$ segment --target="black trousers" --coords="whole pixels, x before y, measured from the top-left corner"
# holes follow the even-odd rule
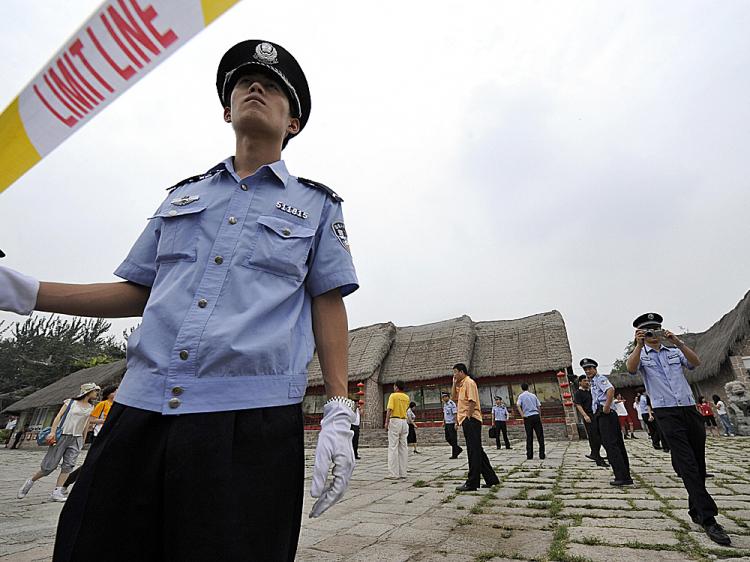
[[[649,420],[649,415],[646,413],[641,415],[643,421],[648,429],[649,435],[655,448],[661,448],[663,447],[669,450],[665,440],[663,438],[660,430],[659,425],[654,419],[653,421]]]
[[[351,425],[351,430],[353,431],[352,444],[355,457],[359,456],[358,455],[358,446],[360,430],[360,425]]]
[[[445,440],[451,445],[452,451],[452,457],[457,457],[463,449],[458,445],[457,431],[456,430],[455,423],[444,423]]]
[[[612,468],[616,480],[631,480],[631,476],[629,468],[629,460],[624,442],[623,435],[620,431],[618,416],[614,410],[610,410],[609,414],[604,414],[600,408],[594,415],[593,421],[596,425],[602,444],[607,452],[608,460]]]
[[[590,456],[596,460],[603,460],[600,453],[601,445],[601,438],[596,424],[592,418],[593,414],[590,414],[591,423],[583,421],[590,447]]]
[[[304,473],[303,420],[301,405],[235,411],[167,416],[115,403],[81,470],[79,478],[63,507],[58,525],[53,561],[100,561],[101,550],[94,547],[106,536],[110,545],[106,559],[115,562],[186,562],[294,560],[300,531]]]
[[[526,450],[527,458],[529,459],[533,458],[533,435],[535,432],[539,446],[539,457],[540,459],[545,457],[545,448],[543,428],[540,415],[536,414],[524,418],[524,426],[526,434]]]
[[[466,483],[467,487],[478,488],[480,484],[480,473],[487,485],[493,485],[499,483],[499,479],[491,466],[487,456],[483,449],[481,439],[481,433],[482,425],[480,421],[474,418],[468,418],[463,421],[462,425],[467,447],[467,453],[469,465],[469,473]]]
[[[508,438],[507,429],[507,423],[504,421],[495,420],[496,444],[497,448],[500,448],[500,433],[501,431],[503,436],[505,447],[510,450],[510,443]]]
[[[713,523],[718,512],[717,506],[705,486],[706,471],[705,458],[705,442],[706,438],[704,425],[701,414],[693,406],[658,408],[652,410],[660,428],[670,447],[673,467],[682,480],[688,493],[689,513],[704,524]]]

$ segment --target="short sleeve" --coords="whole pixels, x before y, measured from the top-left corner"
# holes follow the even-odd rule
[[[151,220],[147,225],[131,249],[128,255],[121,265],[115,270],[114,274],[121,278],[143,286],[152,287],[157,272],[156,263],[157,246],[159,237],[158,222]]]
[[[467,392],[467,400],[473,402],[478,405],[479,399],[478,392],[476,384],[471,384],[473,385],[468,385]]]
[[[679,354],[680,360],[680,361],[683,366],[689,370],[693,370],[695,368],[687,359],[682,350],[678,349],[677,350]]]
[[[387,404],[387,409],[393,410],[394,408],[394,402],[393,395],[392,393],[389,397]]]
[[[315,240],[309,269],[306,282],[307,289],[313,297],[323,294],[336,288],[340,289],[342,296],[346,296],[357,290],[359,286],[352,258],[347,231],[344,222],[342,209],[340,204],[328,198],[324,206]]]
[[[92,417],[100,417],[104,408],[104,401],[102,401],[97,404],[94,408],[91,414]]]

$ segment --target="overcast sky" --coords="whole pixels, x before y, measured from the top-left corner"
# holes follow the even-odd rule
[[[263,38],[282,44],[296,56],[311,83],[312,109],[309,124],[282,154],[292,174],[316,179],[336,189],[345,198],[344,211],[361,288],[347,300],[351,328],[388,320],[400,325],[420,324],[468,314],[475,320],[513,319],[557,308],[565,319],[576,368],[581,356],[595,357],[605,373],[632,336],[631,320],[644,311],[661,312],[669,329],[703,331],[734,307],[750,287],[750,262],[748,258],[750,109],[750,4],[744,1],[588,2],[262,2],[243,0],[123,95],[0,196],[0,246],[8,255],[2,263],[46,280],[86,283],[108,281],[172,183],[206,170],[234,152],[233,132],[223,121],[215,89],[216,65],[226,49],[242,39]],[[100,0],[3,0],[0,4],[0,106],[6,106],[96,8]],[[136,320],[115,320],[117,334]],[[19,320],[18,316],[0,313],[0,319]]]

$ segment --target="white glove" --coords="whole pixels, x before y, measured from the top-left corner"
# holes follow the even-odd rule
[[[311,495],[317,499],[311,510],[310,517],[318,517],[336,502],[342,498],[348,486],[355,464],[352,443],[353,432],[351,426],[355,417],[353,410],[341,402],[332,402],[324,406],[324,413],[321,423],[321,428],[315,453],[311,490]],[[332,478],[330,485],[327,481],[329,469],[333,463]]]
[[[0,310],[8,311],[23,315],[29,315],[33,310],[36,304],[39,287],[39,280],[6,267],[0,265]]]

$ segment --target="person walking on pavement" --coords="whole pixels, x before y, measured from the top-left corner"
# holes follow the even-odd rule
[[[481,407],[477,385],[469,375],[466,365],[461,362],[453,366],[453,382],[451,396],[458,406],[457,421],[458,425],[462,427],[467,445],[467,453],[469,464],[469,473],[466,481],[462,486],[456,487],[457,491],[472,491],[478,489],[480,484],[480,473],[485,482],[484,487],[489,488],[499,483],[499,479],[491,466],[487,456],[483,449],[481,432],[482,424]]]
[[[405,387],[403,381],[397,380],[393,386],[393,392],[388,398],[385,422],[384,426],[388,433],[388,468],[391,479],[406,479],[408,464],[408,449],[407,444],[408,424],[406,419],[410,401],[408,396],[404,391]]]
[[[589,380],[591,386],[593,418],[602,443],[607,453],[609,463],[613,470],[615,479],[609,483],[613,486],[623,486],[632,485],[633,481],[630,472],[629,459],[619,427],[618,414],[611,408],[614,401],[614,388],[607,378],[597,372],[598,363],[594,360],[589,358],[583,358],[580,363]]]
[[[84,443],[83,441],[91,422],[90,415],[94,407],[92,402],[96,400],[100,388],[95,383],[91,382],[81,385],[79,394],[73,398],[65,400],[53,421],[47,441],[49,447],[41,463],[41,468],[21,486],[17,496],[20,500],[26,496],[35,482],[53,472],[60,466],[60,473],[57,479],[56,486],[50,496],[51,501],[65,502],[67,498],[64,493],[63,486],[75,466],[76,462]],[[57,435],[57,429],[61,427],[61,434],[58,441]]]
[[[700,395],[697,406],[703,418],[707,433],[709,432],[716,437],[720,436],[719,431],[712,408],[710,404],[705,397],[701,396]]]
[[[719,395],[713,394],[712,399],[716,407],[719,418],[723,428],[725,436],[735,436],[735,432],[728,415],[725,403],[721,399]]]
[[[502,433],[506,450],[507,449],[511,449],[507,431],[507,423],[509,416],[509,412],[501,397],[497,396],[495,398],[495,404],[492,409],[495,431],[496,448],[501,449],[500,438],[500,433]]]
[[[108,552],[108,561],[159,560],[246,560],[249,552],[258,560],[293,561],[298,545],[305,488],[304,420],[302,403],[307,385],[307,367],[317,349],[327,396],[312,469],[312,517],[318,517],[344,496],[354,469],[351,423],[354,419],[354,402],[347,397],[348,323],[344,298],[359,288],[339,195],[321,183],[292,175],[281,158],[282,149],[304,129],[311,112],[310,89],[301,67],[292,54],[276,43],[255,39],[240,42],[229,49],[219,61],[215,83],[223,120],[234,136],[235,153],[207,171],[173,185],[116,273],[124,282],[81,285],[43,282],[0,265],[0,309],[25,314],[35,310],[81,316],[116,318],[142,316],[142,322],[128,340],[127,369],[107,421],[93,445],[59,518],[53,562],[98,561],[98,552],[90,547],[105,535],[118,546]],[[162,92],[165,101],[180,93],[177,85]],[[194,76],[180,78],[192,87]]]
[[[533,435],[536,434],[539,447],[539,459],[546,459],[544,436],[540,413],[541,408],[541,404],[537,396],[529,391],[529,387],[528,383],[522,383],[521,388],[523,392],[517,398],[516,405],[519,413],[523,419],[526,436],[526,453],[529,460],[533,458]]]
[[[355,418],[351,426],[353,432],[352,441],[352,445],[355,459],[357,460],[361,459],[358,453],[358,447],[360,431],[361,418],[362,408],[362,404],[358,401],[356,404],[355,414]]]
[[[417,448],[417,437],[415,421],[416,421],[416,415],[414,411],[416,408],[416,403],[411,401],[407,410],[407,416],[406,418],[408,426],[407,445],[413,445],[413,450],[415,454],[420,454]]]
[[[457,406],[451,398],[449,393],[445,392],[440,394],[443,404],[445,442],[451,445],[451,454],[450,459],[456,459],[463,450],[458,444],[456,425]]]
[[[635,439],[635,435],[633,431],[633,425],[626,407],[625,401],[622,394],[618,393],[613,404],[615,410],[618,416],[618,420],[624,439],[628,439],[628,431],[630,434],[630,438]]]
[[[722,545],[731,545],[731,539],[723,528],[715,519],[719,509],[705,486],[706,473],[705,450],[706,435],[701,414],[697,411],[694,395],[682,369],[692,370],[701,364],[698,355],[673,333],[662,329],[663,317],[656,313],[646,313],[636,318],[633,324],[635,331],[635,348],[625,361],[628,373],[641,375],[650,398],[655,418],[670,448],[673,468],[680,477],[688,493],[689,515],[693,522],[701,526],[712,541]],[[662,343],[663,337],[676,347],[665,347]]]
[[[579,387],[574,396],[574,403],[579,414],[583,420],[590,447],[590,454],[586,455],[588,459],[595,461],[598,466],[610,467],[601,456],[601,440],[596,426],[593,422],[592,398],[590,382],[585,374],[578,378]]]

